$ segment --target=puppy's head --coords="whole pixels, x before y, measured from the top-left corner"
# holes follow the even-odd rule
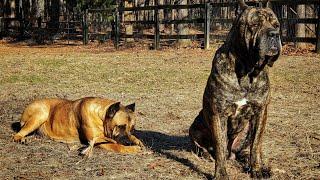
[[[104,131],[106,136],[113,139],[116,138],[123,136],[127,136],[130,135],[134,128],[134,127],[136,120],[135,107],[135,103],[125,106],[121,105],[120,102],[118,102],[113,104],[107,109],[105,117],[104,126]]]

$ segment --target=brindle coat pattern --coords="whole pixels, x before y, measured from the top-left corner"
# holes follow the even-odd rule
[[[108,151],[112,151],[122,153],[134,153],[140,151],[144,144],[137,138],[131,134],[134,128],[136,121],[135,108],[135,104],[124,106],[118,102],[108,99],[93,97],[87,97],[73,101],[62,99],[43,99],[34,101],[25,108],[20,122],[22,126],[21,130],[13,136],[14,141],[19,142],[24,142],[27,135],[35,131],[42,135],[49,137],[54,140],[67,143],[81,142],[90,145],[81,153],[87,156],[91,155],[94,146],[98,146]],[[117,143],[116,138],[120,136],[127,136],[130,141],[137,146],[127,146]]]
[[[190,128],[189,133],[193,143],[198,149],[208,151],[216,161],[215,166],[215,176],[218,180],[227,178],[226,165],[226,158],[235,158],[242,162],[245,169],[251,172],[252,177],[270,177],[270,168],[265,166],[262,159],[262,136],[265,128],[267,117],[267,109],[270,99],[270,85],[267,65],[272,66],[273,62],[277,60],[281,51],[281,43],[279,35],[279,23],[275,15],[271,9],[267,8],[257,8],[242,6],[243,11],[236,19],[225,43],[217,51],[212,63],[212,67],[203,96],[203,108]]]

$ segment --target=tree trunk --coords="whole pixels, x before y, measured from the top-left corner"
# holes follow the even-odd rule
[[[305,24],[299,23],[297,24],[296,25],[296,37],[300,37],[301,38],[305,37]],[[298,18],[305,18],[305,5],[297,5],[297,14]],[[296,47],[301,48],[306,48],[306,43],[301,42],[297,42],[296,45]]]
[[[172,20],[176,19],[173,17],[175,17],[175,13],[173,9],[164,9],[164,19],[167,20]],[[175,25],[173,24],[167,24],[166,23],[165,28],[168,28],[169,29],[169,33],[172,34],[175,32]],[[163,2],[167,5],[172,5],[174,4],[174,0],[166,0]]]
[[[189,29],[188,24],[179,24],[178,27],[178,35],[188,35],[189,33]],[[180,20],[184,20],[188,18],[188,10],[186,9],[179,9],[178,14],[178,19]],[[178,46],[183,47],[185,47],[191,44],[189,43],[192,42],[188,39],[179,39],[178,42]],[[188,1],[186,0],[182,0],[178,3],[182,5],[184,4],[187,4]]]
[[[30,21],[32,25],[32,27],[34,27],[38,25],[37,21],[38,19],[38,17],[39,19],[41,15],[40,14],[40,9],[39,0],[32,0],[31,12],[30,14],[31,18],[30,16]]]
[[[134,20],[134,16],[133,11],[128,11],[124,12],[124,20],[127,21],[132,21]],[[131,24],[126,24],[125,27],[125,31],[126,35],[133,35],[133,25]],[[133,7],[133,4],[132,0],[125,0],[125,7]],[[132,42],[135,40],[132,38],[126,38],[126,42]]]
[[[50,21],[48,26],[54,30],[57,31],[59,27],[59,23],[60,9],[60,0],[51,0],[51,6],[49,8],[49,14],[48,14],[50,18]]]
[[[0,1],[0,38],[2,38],[4,29],[3,19],[4,15],[4,1]]]
[[[38,0],[38,9],[39,7],[37,18],[38,27],[41,28],[41,23],[43,20],[45,9],[45,0]]]
[[[9,18],[14,18],[18,17],[15,15],[17,15],[16,13],[17,9],[15,8],[17,8],[15,0],[11,0],[9,1],[10,11],[8,15]],[[15,27],[19,26],[19,25],[18,21],[10,21],[9,26],[11,27]]]
[[[4,1],[2,1],[4,0],[0,1],[0,16],[3,17],[4,15]]]
[[[163,8],[162,10],[159,10],[159,19],[160,21],[164,19],[165,17]],[[165,30],[165,28],[164,24],[160,24],[159,28],[160,32]],[[158,5],[164,5],[164,0],[156,0],[158,1]]]

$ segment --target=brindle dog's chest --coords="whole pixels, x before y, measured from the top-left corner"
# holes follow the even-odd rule
[[[228,135],[237,134],[245,129],[247,125],[248,124],[254,119],[256,107],[249,101],[245,98],[241,99],[241,100],[231,103],[226,108],[224,112],[227,119]]]
[[[234,70],[235,70],[235,64],[230,57],[224,54],[220,54],[218,53],[214,59],[212,68],[204,94],[203,105],[209,109],[215,106],[223,127],[226,124],[229,138],[229,140],[232,139],[240,133],[243,134],[249,134],[254,128],[256,122],[257,122],[263,108],[269,100],[269,79],[266,69],[260,72],[260,73],[257,77],[253,78],[246,76],[239,78]]]
[[[240,134],[244,134],[242,135],[246,137],[241,137],[241,139],[247,139],[247,141],[250,141],[252,132],[254,128],[253,128],[258,120],[262,111],[262,109],[268,100],[269,88],[268,82],[262,77],[259,82],[245,84],[248,86],[243,86],[238,92],[234,92],[234,96],[230,102],[230,99],[226,99],[225,106],[223,111],[226,119],[227,119],[227,133],[230,139],[233,139]],[[264,80],[261,83],[262,78]]]

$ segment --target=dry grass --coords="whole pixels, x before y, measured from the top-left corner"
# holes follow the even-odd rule
[[[212,178],[214,163],[198,159],[191,153],[187,133],[188,128],[201,107],[201,100],[203,91],[211,66],[211,61],[214,51],[192,50],[173,50],[159,51],[127,50],[118,52],[112,51],[106,52],[102,49],[90,49],[82,47],[28,47],[0,44],[0,176],[5,179],[21,178],[26,179],[44,178],[73,179],[100,179],[199,179]],[[104,152],[99,149],[95,149],[93,157],[87,161],[76,164],[81,158],[76,151],[70,151],[66,145],[46,139],[33,138],[27,145],[23,145],[11,142],[11,137],[14,132],[11,128],[11,124],[18,121],[25,105],[34,99],[46,97],[58,97],[74,99],[85,96],[101,96],[119,100],[126,104],[136,101],[140,121],[137,124],[138,134],[149,148],[147,152],[135,155],[124,155]],[[272,167],[274,174],[273,179],[316,179],[320,177],[320,115],[319,111],[320,103],[319,99],[320,93],[320,57],[313,54],[308,57],[295,57],[283,56],[270,71],[270,75],[272,86],[272,98],[264,144],[265,155]],[[250,177],[233,166],[234,162],[229,162],[228,170],[231,175],[232,179],[247,179]]]

